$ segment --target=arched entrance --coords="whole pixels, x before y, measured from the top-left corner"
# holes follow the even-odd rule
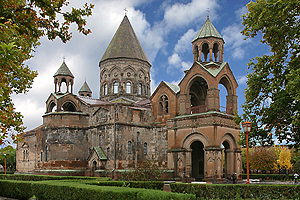
[[[230,170],[229,166],[230,165],[229,158],[230,157],[229,154],[230,146],[228,142],[226,141],[225,140],[222,144],[222,148],[224,149],[223,152],[223,173],[225,174],[225,178],[230,177],[228,176],[233,175],[228,172],[230,171],[229,168]],[[233,164],[232,162],[231,165]]]
[[[95,172],[97,169],[97,162],[94,160],[92,164],[92,176],[95,176]]]
[[[192,154],[192,177],[196,179],[194,180],[202,180],[204,177],[204,147],[203,143],[199,141],[196,141],[191,144]]]

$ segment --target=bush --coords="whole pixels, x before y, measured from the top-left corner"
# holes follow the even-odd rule
[[[7,180],[0,180],[0,196],[5,197],[23,200],[26,200],[32,197],[33,195],[33,193],[31,187],[31,183],[33,182],[25,181]]]
[[[272,180],[278,180],[282,181],[289,180],[293,180],[293,174],[289,174],[287,177],[286,174],[249,174],[249,179],[254,179],[269,180],[267,179]],[[247,179],[247,174],[242,174],[242,178],[245,179]]]
[[[90,185],[82,184],[78,182],[56,181],[44,181],[40,182],[32,182],[32,189],[37,199],[42,200],[53,200],[51,199],[60,200],[74,200],[78,199],[82,200],[99,199],[119,199],[124,200],[128,199],[132,200],[137,199],[195,199],[195,195],[181,194],[170,193],[163,191],[158,191],[134,188],[120,187],[113,187]]]
[[[299,199],[300,195],[300,185],[257,185],[235,184],[225,184],[227,185],[219,184],[215,185],[209,184],[191,184],[172,183],[170,186],[172,192],[195,194],[197,198],[202,199]]]
[[[94,181],[90,182],[86,182],[86,183],[91,185],[106,186],[111,186],[124,187],[137,188],[152,189],[159,190],[163,190],[164,184],[164,182],[160,181]]]
[[[36,181],[53,180],[59,180],[72,179],[89,180],[97,180],[100,178],[98,177],[77,176],[58,176],[40,175],[34,175],[8,174],[0,174],[0,181],[1,179],[8,180],[14,180],[31,181]],[[107,180],[110,178],[103,178],[101,179]]]

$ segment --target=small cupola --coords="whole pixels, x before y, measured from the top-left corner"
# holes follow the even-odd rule
[[[67,66],[64,60],[60,67],[54,75],[55,93],[73,93],[73,89],[74,77],[73,75]],[[62,83],[65,83],[66,85],[66,90],[65,92],[61,90],[62,88]]]
[[[79,93],[80,96],[83,96],[92,97],[92,92],[86,81],[85,81],[80,89],[78,93]]]
[[[199,62],[223,62],[224,47],[224,43],[225,43],[221,35],[220,34],[211,22],[209,18],[209,16],[207,16],[207,20],[206,21],[200,30],[196,35],[192,41],[193,47],[193,57],[194,62],[198,61]]]

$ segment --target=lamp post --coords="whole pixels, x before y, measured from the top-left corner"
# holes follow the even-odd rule
[[[5,172],[6,175],[6,154],[4,152],[4,157],[5,155],[4,160]]]
[[[246,135],[247,152],[247,184],[249,184],[249,150],[248,152],[249,147],[248,140],[248,136],[251,130],[252,124],[252,123],[247,121],[242,124],[243,130]]]

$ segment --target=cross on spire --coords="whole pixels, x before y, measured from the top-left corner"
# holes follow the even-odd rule
[[[125,8],[124,7],[125,15],[127,15],[128,10]]]
[[[63,56],[63,62],[65,62],[65,56]]]
[[[209,14],[210,12],[208,7],[206,11],[207,13],[207,18],[209,18]]]

